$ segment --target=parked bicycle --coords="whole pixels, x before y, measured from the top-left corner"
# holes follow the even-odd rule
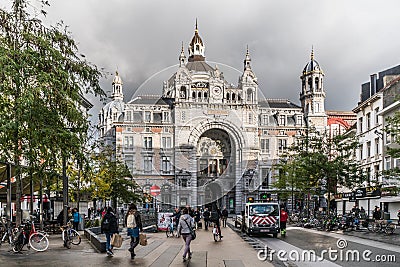
[[[11,226],[11,223],[9,227],[8,225],[1,217],[0,219],[0,245],[1,247],[2,243],[7,241],[10,245],[11,244],[14,238],[17,229]]]
[[[375,233],[383,232],[386,234],[392,234],[395,230],[397,226],[396,225],[392,220],[376,220],[378,221],[370,222],[369,222],[368,226],[368,230],[370,231],[377,232]]]
[[[16,233],[12,242],[13,252],[20,252],[25,244],[28,248],[28,249],[32,248],[33,249],[40,252],[47,250],[49,243],[47,236],[47,233],[43,232],[36,231],[35,226],[33,221],[27,220],[26,224],[22,224],[16,229],[18,229]]]
[[[74,229],[73,230],[71,222],[68,222],[67,225],[62,226],[60,227],[62,232],[62,238],[64,243],[64,247],[66,247],[69,249],[71,248],[71,244],[74,245],[79,245],[81,242],[81,237],[79,233]]]

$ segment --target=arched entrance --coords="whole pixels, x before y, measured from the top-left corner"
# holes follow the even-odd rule
[[[222,206],[227,205],[228,198],[226,197],[234,187],[235,183],[235,146],[227,132],[221,129],[214,128],[205,131],[198,139],[196,150],[197,166],[197,177],[198,197],[198,204],[202,206],[206,206],[213,202],[218,201],[219,205]]]

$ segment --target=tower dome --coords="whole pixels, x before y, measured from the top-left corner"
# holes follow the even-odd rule
[[[311,52],[311,57],[309,62],[306,65],[303,70],[303,75],[309,74],[309,73],[313,72],[315,73],[319,73],[323,74],[323,72],[319,64],[314,58],[314,53],[313,48]]]
[[[197,20],[196,18],[196,20],[195,33],[189,45],[189,49],[188,47],[189,52],[189,56],[188,60],[189,62],[198,61],[205,61],[204,50],[205,50],[205,46],[202,39],[201,38],[198,33]]]

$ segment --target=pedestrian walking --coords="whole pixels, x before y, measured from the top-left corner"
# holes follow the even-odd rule
[[[82,218],[77,208],[74,208],[72,212],[73,222],[73,228],[77,231],[78,231],[79,225],[79,224],[82,220]]]
[[[286,226],[288,218],[289,217],[287,212],[283,209],[285,208],[281,208],[280,217],[280,225],[281,235],[284,236],[286,235]]]
[[[225,205],[224,208],[221,213],[222,213],[222,221],[223,227],[227,227],[226,226],[228,215],[228,211]]]
[[[101,222],[101,233],[104,233],[106,237],[106,251],[108,256],[113,256],[113,248],[111,244],[111,239],[114,233],[119,233],[118,226],[118,222],[116,217],[113,211],[112,207],[108,207],[108,208]]]
[[[131,204],[125,218],[125,222],[124,222],[127,227],[128,235],[131,238],[129,251],[131,255],[131,259],[134,259],[136,255],[134,251],[135,247],[139,244],[139,235],[140,231],[143,231],[141,218],[140,213],[139,213],[135,204]]]
[[[209,230],[208,229],[210,218],[210,213],[208,209],[209,208],[205,208],[204,213],[203,211],[203,216],[205,228],[205,230]]]
[[[180,216],[178,227],[178,233],[180,233],[185,243],[185,247],[183,255],[183,261],[186,261],[186,257],[187,255],[190,260],[192,256],[192,252],[190,249],[190,244],[192,240],[191,229],[193,229],[195,226],[193,218],[189,215],[189,211],[187,208],[183,208],[181,218]]]
[[[200,221],[200,212],[198,208],[197,207],[194,211],[194,217],[193,217],[195,222],[195,226],[197,230],[198,228],[198,226],[200,225],[198,225]]]
[[[211,214],[211,220],[215,225],[217,227],[220,238],[220,239],[223,238],[220,226],[220,221],[222,217],[222,215],[221,211],[215,202],[213,206],[214,209]]]

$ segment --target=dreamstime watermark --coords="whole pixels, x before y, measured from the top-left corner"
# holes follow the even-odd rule
[[[339,238],[336,243],[337,249],[330,247],[321,251],[319,256],[315,250],[305,250],[301,251],[293,250],[288,251],[284,250],[277,250],[270,249],[266,246],[262,249],[258,251],[257,256],[259,260],[264,261],[273,261],[275,254],[279,261],[310,262],[319,262],[325,260],[334,262],[338,261],[345,262],[359,262],[363,261],[368,262],[396,262],[396,255],[390,254],[378,254],[374,255],[372,251],[367,249],[362,251],[355,249],[351,250],[347,248],[348,244],[346,240]]]

